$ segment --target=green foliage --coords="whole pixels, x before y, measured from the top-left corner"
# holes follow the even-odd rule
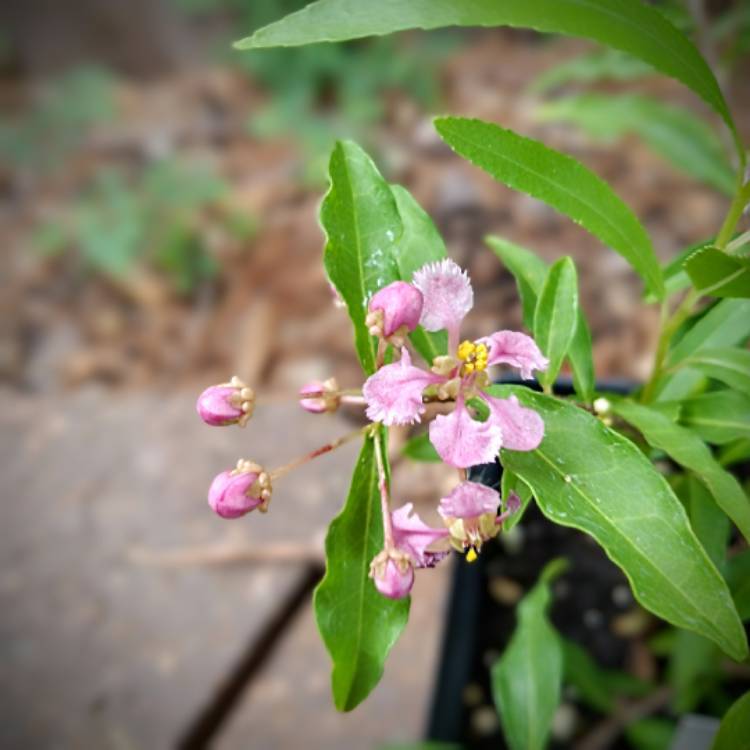
[[[668,484],[636,446],[581,409],[553,398],[517,387],[496,386],[491,389],[497,395],[515,394],[522,404],[537,411],[545,421],[545,436],[538,449],[527,452],[502,451],[501,461],[531,487],[538,505],[546,516],[556,523],[581,529],[593,536],[628,577],[635,597],[646,608],[672,623],[710,638],[734,659],[743,660],[747,654],[746,638],[726,584],[694,535],[683,507]]]
[[[716,347],[718,348],[700,350],[682,361],[681,366],[697,370],[706,375],[750,396],[750,351],[736,347]]]
[[[501,495],[505,504],[511,492],[515,492],[518,496],[521,502],[520,508],[509,516],[504,522],[502,528],[503,532],[509,532],[519,523],[533,497],[531,488],[506,467],[503,470],[501,478]]]
[[[654,68],[638,59],[616,49],[604,48],[580,55],[558,64],[546,71],[535,80],[529,90],[536,93],[543,93],[555,88],[571,84],[585,84],[599,82],[605,80],[623,82],[655,74]]]
[[[588,93],[569,96],[543,104],[536,113],[541,121],[560,121],[572,123],[580,127],[592,138],[610,141],[630,133],[640,137],[675,167],[730,196],[734,194],[736,183],[734,171],[727,158],[721,141],[707,124],[685,109],[644,96],[631,94],[614,96],[601,94]]]
[[[28,110],[18,117],[4,119],[0,124],[0,160],[17,168],[50,169],[57,167],[68,153],[80,145],[86,133],[92,126],[110,121],[115,117],[117,110],[114,94],[114,77],[105,69],[92,66],[83,66],[73,69],[48,83],[39,90]]]
[[[198,221],[204,209],[220,207],[226,189],[224,183],[209,171],[172,161],[164,161],[151,165],[135,183],[129,183],[121,172],[109,171],[101,173],[89,190],[82,195],[65,216],[40,228],[37,237],[37,247],[44,255],[54,255],[71,248],[77,252],[88,269],[116,279],[125,279],[138,263],[145,263],[165,274],[179,293],[189,293],[202,281],[213,277],[218,269],[217,263],[209,253],[204,238],[205,226]],[[219,220],[227,223],[232,217],[225,213]]]
[[[714,247],[706,247],[697,251],[686,260],[684,266],[685,270],[697,291],[704,295],[716,297],[735,297],[750,298],[750,258],[732,256]]]
[[[545,372],[539,374],[540,383],[550,388],[556,379],[575,334],[578,312],[577,276],[575,266],[571,258],[565,256],[552,265],[547,274],[537,301],[534,320],[534,336],[541,350],[549,358],[549,364]]]
[[[384,598],[376,589],[368,576],[370,562],[382,548],[383,538],[374,440],[379,440],[385,450],[385,436],[379,432],[372,438],[366,439],[353,474],[350,491],[344,508],[331,523],[326,540],[326,575],[315,591],[314,606],[318,627],[333,662],[332,687],[335,706],[342,711],[350,711],[363,701],[380,680],[387,655],[407,623],[410,602],[409,598],[396,601]]]
[[[713,744],[710,750],[750,750],[750,692],[747,692],[734,703],[723,719]]]
[[[545,262],[528,250],[499,237],[489,236],[484,239],[515,278],[521,298],[525,324],[529,329],[534,330],[534,318],[538,297],[541,292],[548,271]],[[592,401],[594,389],[594,370],[593,366],[591,334],[582,308],[578,306],[575,332],[568,348],[567,354],[573,373],[574,387],[580,398],[587,403]]]
[[[327,237],[324,261],[329,278],[345,302],[354,327],[356,347],[363,368],[368,375],[375,371],[376,345],[365,324],[367,303],[374,292],[400,277],[395,259],[396,243],[403,232],[403,225],[391,190],[365,152],[352,142],[338,142],[332,153],[329,167],[330,187],[321,207],[320,220]]]
[[[402,448],[402,454],[407,457],[413,460],[423,462],[438,463],[442,460],[430,441],[427,433],[422,433],[411,438],[406,442]]]
[[[723,299],[699,316],[686,333],[673,344],[666,361],[667,368],[673,369],[688,358],[707,350],[719,347],[736,346],[744,342],[750,335],[750,300],[738,299]],[[702,374],[689,369],[680,369],[661,378],[658,396],[660,400],[680,399],[687,395],[701,382]]]
[[[438,261],[447,257],[447,252],[442,238],[428,215],[405,188],[393,184],[391,188],[403,226],[403,231],[397,242],[395,249],[395,257],[401,279],[410,281],[414,273],[427,263]],[[447,335],[445,331],[430,333],[419,327],[410,335],[412,343],[429,364],[435,357],[447,353]]]
[[[548,564],[535,587],[523,598],[517,609],[518,624],[503,654],[492,668],[492,689],[506,739],[511,750],[543,750],[550,731],[553,717],[560,700],[563,665],[563,656],[560,638],[549,622],[546,614],[551,598],[549,584],[565,569],[566,561],[558,559]]]
[[[681,466],[694,472],[712,495],[715,501],[735,523],[746,539],[750,540],[750,504],[738,481],[715,460],[707,446],[689,429],[674,423],[674,421],[655,410],[635,403],[623,400],[612,403],[613,411],[638,429],[650,445],[663,451]]]
[[[435,126],[441,136],[454,151],[486,171],[496,179],[512,188],[526,193],[547,203],[573,220],[623,256],[643,278],[648,288],[659,299],[663,297],[664,289],[661,270],[647,233],[631,211],[606,183],[579,162],[542,144],[490,123],[462,118],[445,117],[435,120]]]
[[[708,442],[721,445],[743,438],[750,438],[750,397],[732,390],[720,390],[692,397],[683,401],[681,412],[681,421]]]
[[[237,43],[237,49],[255,49],[268,47],[305,45],[317,42],[336,41],[386,34],[410,28],[432,29],[449,26],[513,26],[585,37],[630,54],[682,82],[702,98],[720,115],[734,135],[742,160],[744,153],[726,103],[714,75],[693,44],[658,11],[640,1],[604,0],[583,4],[578,0],[504,0],[503,4],[492,0],[413,0],[406,6],[398,0],[381,0],[375,13],[368,0],[318,0],[302,10],[256,31],[249,37]]]

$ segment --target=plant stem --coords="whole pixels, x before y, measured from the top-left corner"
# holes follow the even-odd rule
[[[379,485],[381,504],[381,510],[383,522],[384,542],[384,549],[388,550],[394,546],[394,541],[389,499],[389,490],[382,452],[381,437],[380,428],[377,431],[373,431],[372,436],[374,443],[376,462],[379,478]]]
[[[736,226],[740,219],[745,208],[750,200],[750,181],[746,184],[740,186],[730,208],[723,224],[717,235],[714,245],[719,249],[724,249],[731,239]]]
[[[270,472],[271,479],[275,480],[297,468],[322,455],[329,453],[356,438],[365,434],[372,429],[369,424],[364,427],[357,429],[323,445],[311,452],[295,459],[290,462],[275,469]]]

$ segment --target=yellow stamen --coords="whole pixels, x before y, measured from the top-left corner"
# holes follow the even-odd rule
[[[461,369],[461,374],[466,375],[486,370],[488,358],[488,350],[486,344],[477,344],[471,341],[465,340],[458,346],[457,355],[459,361],[463,362]]]
[[[472,547],[467,551],[466,555],[466,559],[468,563],[472,563],[476,560],[478,556],[476,551],[474,547]]]

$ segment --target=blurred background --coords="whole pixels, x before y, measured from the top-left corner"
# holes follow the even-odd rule
[[[355,412],[316,418],[300,411],[292,397],[302,382],[335,375],[345,388],[361,384],[346,313],[334,305],[320,264],[323,238],[315,215],[326,186],[326,157],[336,137],[352,138],[368,149],[388,179],[408,186],[444,233],[452,258],[468,269],[478,295],[468,334],[522,325],[514,280],[481,241],[491,231],[552,259],[570,253],[579,264],[583,303],[592,327],[598,376],[640,380],[647,374],[656,333],[657,309],[641,304],[639,284],[623,260],[543,204],[502,187],[450,153],[433,132],[430,116],[447,111],[492,120],[572,154],[609,181],[647,226],[663,261],[716,232],[727,206],[732,177],[722,130],[690,92],[632,59],[578,41],[509,30],[416,33],[346,44],[238,53],[231,42],[305,4],[300,0],[23,0],[5,0],[0,6],[0,461],[3,483],[0,523],[0,748],[368,748],[420,738],[431,700],[450,574],[448,566],[417,577],[410,624],[371,699],[353,715],[338,716],[329,703],[329,665],[309,608],[311,589],[321,572],[324,529],[344,500],[355,446],[323,459],[280,482],[270,514],[229,524],[211,515],[204,497],[211,478],[243,456],[274,467],[348,430],[362,417]],[[750,135],[750,5],[745,2],[686,2],[659,4],[700,46],[715,68],[746,140]],[[209,430],[196,417],[193,400],[204,387],[233,374],[252,384],[263,400],[247,430]],[[436,466],[408,464],[397,457],[406,434],[394,433],[394,489],[430,519],[438,493],[452,478]]]

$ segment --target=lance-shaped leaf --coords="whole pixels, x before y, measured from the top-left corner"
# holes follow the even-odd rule
[[[403,232],[396,244],[394,255],[401,279],[410,283],[414,273],[426,264],[441,260],[448,256],[443,239],[429,216],[419,205],[410,193],[401,186],[391,185],[403,226]],[[447,353],[447,335],[444,331],[429,333],[420,326],[410,335],[412,343],[429,364],[435,357]]]
[[[704,247],[693,254],[685,261],[685,269],[696,290],[707,296],[720,297],[733,297],[750,298],[750,259],[743,257],[732,256],[714,247]]]
[[[710,638],[734,659],[743,660],[748,653],[746,637],[725,582],[700,544],[690,526],[684,508],[665,479],[634,444],[582,409],[521,387],[493,386],[492,393],[501,396],[516,395],[523,406],[536,410],[545,422],[545,436],[537,450],[525,452],[501,451],[501,461],[531,487],[539,507],[554,522],[578,528],[592,535],[629,579],[634,595],[643,606],[669,622]]]
[[[606,96],[602,94],[586,93],[545,103],[536,111],[539,120],[570,122],[582,128],[593,138],[611,140],[630,133],[636,134],[674,166],[697,179],[718,189],[732,197],[736,188],[736,178],[720,140],[708,125],[687,110],[639,95]]]
[[[716,348],[700,350],[682,361],[681,366],[692,368],[741,392],[750,395],[750,350],[733,347],[718,347]]]
[[[506,649],[498,661],[493,665],[491,674],[493,694],[508,745],[514,750],[543,750],[550,731],[553,717],[559,703],[563,670],[563,654],[560,638],[549,622],[546,614],[551,598],[549,583],[565,569],[565,561],[558,559],[549,564],[542,573],[538,582],[519,604],[517,610],[517,626]]]
[[[750,397],[732,390],[723,390],[703,394],[683,401],[680,416],[681,421],[708,442],[721,445],[743,438],[750,438]]]
[[[345,40],[415,28],[432,29],[449,26],[514,26],[587,38],[630,54],[682,82],[707,102],[724,120],[734,135],[739,152],[742,148],[726,103],[714,75],[691,41],[657,10],[638,0],[471,0],[381,0],[376,4],[367,0],[320,0],[305,8],[261,29],[235,45],[241,49],[303,45],[318,42]]]
[[[529,330],[534,330],[534,316],[538,297],[541,292],[548,270],[547,265],[534,253],[505,239],[494,236],[486,236],[485,241],[515,278],[522,303],[524,324]],[[592,402],[595,383],[592,349],[591,332],[580,304],[578,305],[575,332],[568,349],[568,359],[573,372],[573,381],[576,392],[584,402]]]
[[[351,710],[363,701],[380,680],[387,655],[406,625],[409,611],[409,599],[391,600],[380,595],[368,575],[371,560],[382,550],[383,536],[378,478],[373,439],[366,439],[355,468],[347,501],[342,511],[331,523],[326,540],[326,575],[316,589],[314,597],[315,616],[321,635],[333,661],[332,687],[335,706],[342,711]],[[384,439],[379,434],[375,439]]]
[[[718,302],[694,324],[672,349],[667,360],[667,366],[672,368],[688,357],[705,350],[717,347],[735,346],[745,341],[750,335],[750,300],[738,299],[725,299]],[[658,400],[671,400],[684,398],[702,379],[701,373],[687,369],[682,369],[669,375],[660,382]]]
[[[680,465],[694,472],[712,495],[719,507],[732,519],[746,539],[750,540],[750,503],[736,478],[722,467],[718,463],[702,440],[689,429],[678,424],[668,417],[653,409],[627,401],[613,401],[611,409],[618,415],[637,428],[650,445],[662,450]]]
[[[394,258],[395,246],[403,231],[402,224],[392,192],[367,154],[353,142],[337,142],[332,152],[329,169],[330,187],[321,206],[320,219],[327,236],[324,258],[325,267],[330,280],[346,303],[354,328],[357,353],[363,368],[368,375],[375,371],[376,344],[365,323],[369,299],[377,290],[400,278]]]
[[[484,170],[500,182],[543,201],[567,216],[623,256],[642,277],[648,289],[659,299],[665,295],[661,269],[646,231],[632,212],[604,181],[575,159],[552,149],[537,141],[527,138],[493,124],[474,119],[445,117],[435,119],[435,126],[439,134],[454,151]]]
[[[411,438],[406,442],[402,448],[402,454],[413,460],[423,462],[438,463],[442,461],[439,455],[430,441],[428,433],[422,433]]]
[[[750,703],[750,690],[741,697],[730,707],[729,711],[725,714],[710,750],[748,750],[750,746]]]
[[[539,373],[538,378],[544,385],[551,385],[555,380],[575,334],[578,312],[577,276],[575,266],[571,258],[565,257],[555,262],[548,272],[537,301],[534,320],[534,336],[539,347],[549,360],[549,365],[545,371]]]

